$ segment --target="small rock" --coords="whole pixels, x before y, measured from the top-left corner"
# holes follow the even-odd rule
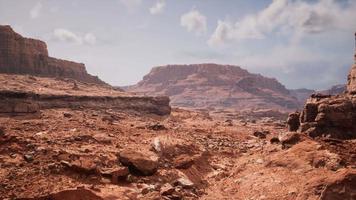
[[[24,159],[28,162],[32,162],[34,160],[33,156],[29,154],[25,154],[24,157]]]
[[[194,157],[186,154],[185,154],[178,156],[173,162],[173,163],[175,167],[175,168],[180,169],[187,169],[193,165],[194,163]]]
[[[258,131],[256,131],[252,134],[256,137],[257,137],[261,139],[265,139],[266,137],[266,132]]]
[[[194,183],[190,180],[186,178],[180,178],[175,181],[175,185],[179,185],[183,187],[184,188],[190,188],[194,187]]]
[[[98,170],[97,171],[97,167],[93,160],[92,160],[88,158],[80,158],[79,160],[75,160],[74,162],[69,163],[65,161],[61,161],[61,164],[67,167],[76,172],[84,174],[96,174]]]
[[[48,131],[43,131],[35,133],[35,136],[41,136],[48,133],[46,132]]]
[[[272,144],[276,144],[280,143],[280,141],[278,137],[272,137],[270,140],[271,145]]]
[[[175,189],[171,184],[167,183],[163,185],[160,190],[160,194],[164,196],[169,195],[171,195],[175,190]]]
[[[156,186],[154,185],[150,185],[144,184],[142,190],[141,188],[141,193],[144,195],[148,193],[156,190]]]
[[[163,125],[159,123],[155,123],[155,124],[147,126],[149,127],[147,128],[155,131],[166,130],[167,128]]]
[[[279,137],[279,139],[282,145],[282,148],[285,149],[289,148],[298,143],[302,140],[301,135],[299,133],[293,132],[289,132]]]
[[[162,147],[160,139],[157,137],[155,138],[154,139],[151,144],[152,147],[155,152],[161,152],[162,150],[162,149],[161,145]]]
[[[264,162],[264,160],[262,159],[257,159],[255,162],[258,164],[263,164]]]
[[[67,118],[71,118],[73,115],[70,113],[63,113],[63,116]]]
[[[104,176],[111,177],[111,181],[113,184],[117,184],[119,181],[120,180],[125,180],[128,175],[129,175],[129,171],[127,167],[115,167],[117,168],[106,169],[102,169],[100,173]]]

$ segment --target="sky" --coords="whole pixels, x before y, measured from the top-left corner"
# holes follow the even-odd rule
[[[356,30],[356,0],[350,0],[100,0],[0,0],[0,24],[10,24],[16,32],[24,36],[44,40],[47,44],[50,56],[85,63],[87,67],[88,72],[115,86],[123,86],[137,83],[152,67],[171,64],[215,63],[237,65],[252,72],[275,78],[290,89],[300,88],[325,89],[336,84],[345,83],[347,74],[353,62],[354,46],[354,34]]]

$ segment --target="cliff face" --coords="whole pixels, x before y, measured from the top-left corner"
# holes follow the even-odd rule
[[[348,76],[347,91],[343,93],[334,96],[330,95],[318,94],[313,95],[308,99],[300,116],[300,126],[299,131],[307,134],[312,137],[319,137],[323,136],[341,139],[356,139],[356,95],[356,65],[351,66],[351,70]],[[355,54],[355,64],[356,62],[356,52]],[[342,86],[340,90],[342,90]]]
[[[283,110],[290,110],[298,108],[298,100],[291,96],[286,88],[275,79],[267,78],[257,74],[252,74],[238,66],[210,64],[196,64],[192,65],[172,65],[157,67],[153,68],[150,73],[143,78],[143,80],[136,85],[128,87],[127,90],[136,93],[150,95],[166,95],[171,97],[171,105],[180,107],[197,108],[221,108],[244,109],[254,109],[269,108]]]
[[[87,73],[84,64],[53,58],[48,56],[47,46],[45,42],[33,39],[25,38],[13,31],[10,26],[0,26],[0,73],[19,74],[27,74],[48,77],[59,77],[72,78],[80,81],[99,84],[105,84],[100,79]]]

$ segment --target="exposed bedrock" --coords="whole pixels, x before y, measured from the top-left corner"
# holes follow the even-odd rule
[[[27,74],[48,77],[62,77],[75,79],[79,81],[100,84],[105,84],[98,77],[88,74],[84,64],[49,57],[46,43],[42,41],[23,37],[19,34],[13,31],[13,29],[9,26],[0,26],[0,73],[19,74]]]
[[[42,109],[65,108],[79,109],[83,108],[102,109],[115,109],[129,111],[136,111],[136,112],[162,115],[169,115],[171,111],[169,104],[169,97],[163,97],[119,96],[82,96],[60,95],[53,95],[29,93],[24,92],[2,91],[0,93],[0,114],[19,115],[33,114],[37,113]]]
[[[303,132],[312,137],[326,136],[327,137],[342,139],[352,139],[356,138],[356,65],[354,64],[351,69],[348,78],[347,91],[343,94],[332,96],[333,95],[314,94],[308,99],[300,116],[300,124],[299,131]],[[356,56],[355,58],[355,63],[356,63]]]

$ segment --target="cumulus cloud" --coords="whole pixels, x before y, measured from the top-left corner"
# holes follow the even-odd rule
[[[314,89],[324,89],[336,84],[345,83],[346,81],[346,76],[350,66],[349,57],[341,55],[336,55],[333,53],[317,52],[299,45],[282,45],[271,48],[264,54],[258,54],[250,55],[247,57],[242,57],[238,60],[240,65],[248,67],[251,71],[257,71],[265,75],[275,77],[289,88],[295,88],[302,87]]]
[[[82,36],[75,33],[66,29],[63,29],[59,28],[54,30],[53,35],[54,39],[64,42],[72,43],[81,45],[82,44],[88,44],[93,45],[96,43],[96,39],[95,35],[91,33],[87,33]]]
[[[234,23],[227,20],[219,20],[216,28],[214,32],[211,36],[208,42],[211,45],[219,45],[229,40],[237,41],[249,39],[262,39],[266,37],[266,35],[273,33],[296,36],[300,36],[320,33],[336,29],[347,29],[354,28],[356,24],[356,14],[355,10],[356,6],[356,2],[348,2],[351,4],[343,8],[336,0],[320,0],[316,2],[312,2],[297,0],[273,0],[269,6],[256,14],[246,16]]]
[[[87,43],[93,45],[96,43],[96,38],[94,34],[90,33],[86,33],[83,40]]]
[[[42,9],[42,6],[41,2],[37,2],[34,6],[30,11],[30,17],[33,19],[38,18]]]
[[[182,26],[187,29],[187,31],[195,33],[196,35],[200,35],[206,32],[207,30],[207,21],[206,16],[202,15],[199,11],[195,10],[192,10],[182,15],[180,21],[181,26]]]
[[[165,0],[158,0],[149,10],[152,15],[156,15],[162,13],[164,9],[166,4]]]
[[[129,12],[132,12],[133,11],[142,4],[142,0],[120,0],[120,3],[124,5]]]

